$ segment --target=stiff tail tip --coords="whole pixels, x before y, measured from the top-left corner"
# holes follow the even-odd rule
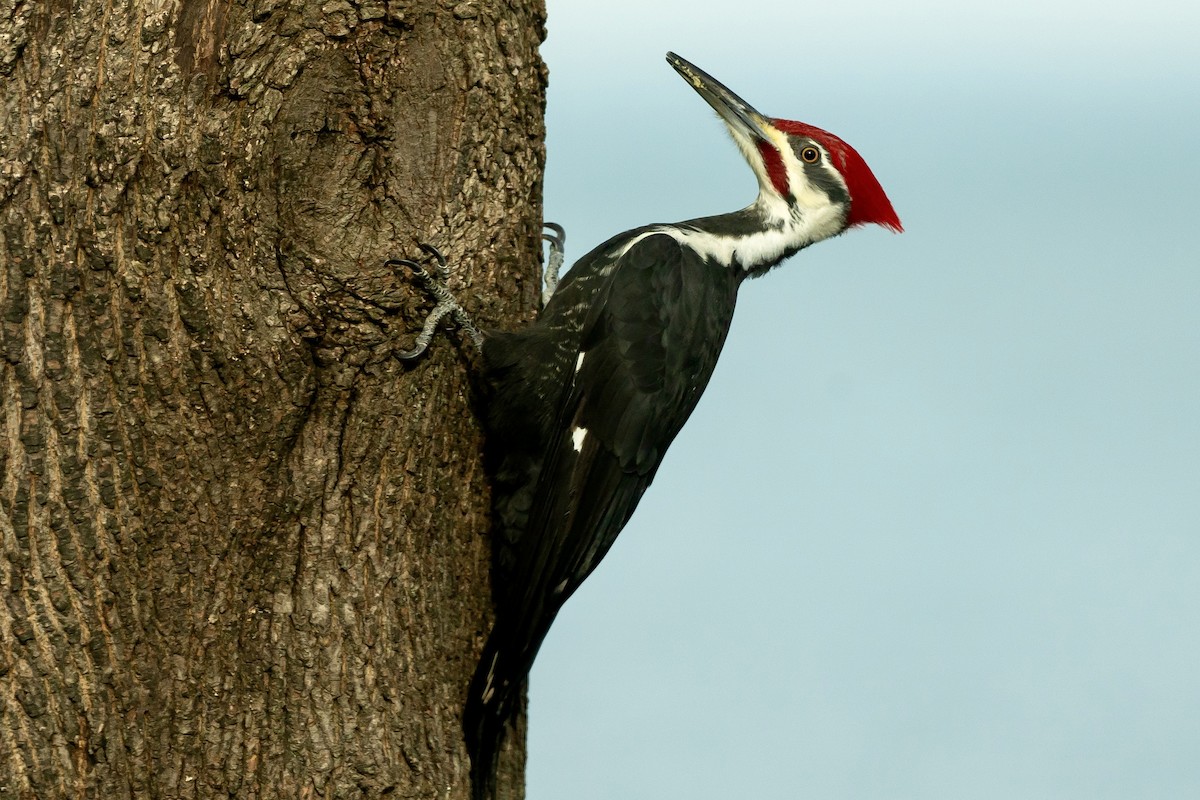
[[[520,685],[514,686],[510,680],[501,676],[500,655],[489,640],[470,687],[463,719],[464,736],[471,763],[472,800],[497,800],[497,775],[502,747],[516,704],[514,700],[520,697]]]

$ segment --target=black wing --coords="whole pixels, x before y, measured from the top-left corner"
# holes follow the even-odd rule
[[[574,372],[561,403],[538,484],[528,530],[520,554],[514,601],[522,619],[541,620],[548,605],[556,610],[596,566],[628,520],[670,445],[694,408],[711,375],[731,322],[738,284],[726,269],[706,262],[665,234],[647,235],[619,259],[604,294],[583,325]]]
[[[695,406],[712,373],[733,315],[738,280],[727,269],[705,261],[667,234],[642,234],[642,238],[614,260],[600,259],[572,285],[560,286],[560,315],[551,310],[535,327],[553,328],[586,298],[590,304],[576,323],[577,335],[550,337],[556,346],[569,341],[573,352],[555,362],[567,365],[558,379],[559,396],[547,426],[531,426],[543,452],[526,465],[537,476],[518,505],[529,508],[525,526],[504,543],[510,561],[497,577],[497,623],[488,641],[468,701],[466,724],[478,799],[489,795],[479,785],[490,781],[500,737],[532,662],[559,608],[605,556],[652,480],[666,451]],[[545,410],[527,409],[531,420]]]

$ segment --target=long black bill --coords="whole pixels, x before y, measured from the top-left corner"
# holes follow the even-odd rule
[[[767,138],[764,131],[765,118],[751,106],[713,77],[690,62],[672,52],[668,52],[666,58],[669,64],[712,106],[731,128],[748,136],[762,140]]]

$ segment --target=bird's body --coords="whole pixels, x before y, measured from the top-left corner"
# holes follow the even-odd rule
[[[560,607],[604,557],[653,479],[667,449],[695,407],[714,370],[733,317],[738,288],[746,277],[762,274],[802,248],[856,225],[876,223],[899,230],[901,225],[883,191],[860,156],[838,137],[803,123],[764,117],[711,77],[671,53],[667,60],[720,114],[757,177],[760,191],[756,201],[741,211],[674,224],[647,226],[619,234],[590,252],[572,268],[534,324],[518,332],[490,332],[482,337],[486,420],[493,471],[495,516],[493,583],[497,617],[469,691],[464,721],[476,800],[491,798],[499,748],[533,660]]]
[[[710,261],[660,229],[628,231],[598,247],[572,267],[536,324],[520,332],[488,334],[483,347],[489,448],[495,455],[495,514],[493,579],[497,616],[468,699],[467,733],[478,735],[479,765],[488,768],[507,722],[538,649],[561,606],[603,558],[651,482],[667,448],[690,415],[711,376],[731,322],[742,276]]]
[[[499,442],[496,509],[499,526],[495,568],[498,602],[545,623],[544,612],[556,610],[599,562],[649,484],[667,448],[695,406],[712,373],[733,315],[739,276],[710,263],[663,232],[629,232],[600,247],[573,268],[538,323],[518,333],[489,336],[484,345],[485,380],[494,388],[488,410],[489,429]],[[602,304],[586,302],[598,291],[606,297]]]

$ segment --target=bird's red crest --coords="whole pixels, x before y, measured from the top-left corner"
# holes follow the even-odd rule
[[[865,161],[854,148],[837,136],[814,126],[790,120],[774,119],[773,123],[780,130],[789,135],[806,136],[816,141],[827,149],[846,182],[851,199],[850,210],[847,222],[848,227],[874,223],[900,233],[903,229],[900,220],[881,185]]]

